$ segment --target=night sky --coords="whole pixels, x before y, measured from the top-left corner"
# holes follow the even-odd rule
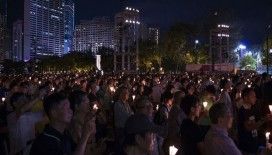
[[[143,21],[149,25],[155,25],[159,26],[164,31],[168,29],[171,25],[177,22],[181,22],[195,24],[202,24],[210,13],[214,10],[227,10],[227,12],[231,12],[235,19],[234,23],[239,25],[242,29],[241,28],[241,33],[243,36],[243,42],[249,45],[258,44],[264,40],[266,25],[272,24],[272,0],[130,0],[129,5],[137,8],[141,10],[141,14]],[[76,0],[76,19],[77,23],[80,19],[91,19],[96,16],[111,16],[113,21],[114,14],[118,12],[119,8],[119,0]]]

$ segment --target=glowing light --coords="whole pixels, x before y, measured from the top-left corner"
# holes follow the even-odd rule
[[[98,104],[94,104],[93,106],[93,110],[98,110],[99,109],[97,105]]]
[[[5,102],[6,98],[4,96],[2,99],[2,102]]]
[[[218,28],[222,28],[220,27],[225,28],[229,28],[231,26],[227,25],[221,24],[223,25],[218,25]]]
[[[205,101],[204,103],[203,101],[203,105],[205,109],[206,108],[208,104],[209,103]]]
[[[132,95],[133,102],[135,100],[136,96],[134,95]]]
[[[243,50],[246,49],[246,46],[241,44],[238,46],[238,48]]]
[[[110,87],[110,91],[113,92],[115,92],[115,88],[114,87]]]
[[[272,105],[269,105],[269,109],[272,114]]]
[[[156,109],[158,112],[159,108],[159,105],[156,105]]]
[[[169,149],[169,155],[177,155],[175,154],[179,151],[178,150],[175,146],[170,146]]]
[[[195,40],[195,44],[199,44],[199,40]]]
[[[270,137],[270,132],[266,132],[265,137],[266,135],[266,140],[268,141]]]

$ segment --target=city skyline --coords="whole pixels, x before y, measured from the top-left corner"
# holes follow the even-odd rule
[[[169,27],[175,23],[180,22],[200,25],[208,21],[208,14],[212,11],[219,10],[232,15],[234,25],[239,27],[243,36],[243,42],[253,45],[255,44],[259,44],[263,42],[266,34],[266,29],[267,25],[272,23],[272,13],[268,10],[272,9],[272,1],[266,0],[261,1],[263,2],[257,2],[253,0],[238,0],[240,1],[230,0],[217,1],[209,0],[194,0],[190,1],[178,0],[173,0],[169,1],[163,0],[130,0],[128,5],[139,9],[144,15],[142,17],[144,22],[150,25],[154,25],[159,27],[165,32]],[[96,16],[108,16],[113,17],[120,7],[119,1],[113,0],[104,0],[100,1],[96,0],[91,1],[77,0],[75,5],[77,6],[76,13],[76,20],[78,21],[81,19],[90,19]]]

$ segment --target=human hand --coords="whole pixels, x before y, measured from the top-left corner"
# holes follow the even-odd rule
[[[83,132],[82,136],[87,139],[92,135],[94,135],[96,133],[96,129],[95,118],[93,114],[92,113],[88,113],[85,117],[84,126],[83,124],[82,134]]]

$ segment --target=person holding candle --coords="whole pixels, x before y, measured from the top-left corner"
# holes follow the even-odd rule
[[[258,132],[260,125],[263,122],[259,113],[255,110],[256,108],[256,95],[254,89],[250,88],[245,88],[242,93],[243,103],[240,109],[239,108],[238,119],[238,133],[239,147],[245,155],[246,154],[256,154],[258,150],[259,146],[265,146],[265,142],[260,141],[264,138],[264,135],[260,132]]]
[[[185,113],[183,111],[180,106],[181,104],[181,102],[185,95],[185,92],[183,91],[177,91],[174,95],[173,105],[169,113],[168,126],[168,131],[170,131],[172,132],[168,132],[167,138],[165,139],[164,146],[164,151],[168,154],[169,149],[168,149],[170,145],[174,145],[175,147],[180,148],[180,144],[181,144],[179,136],[179,128],[182,122],[186,117]]]
[[[118,100],[114,104],[114,124],[115,132],[116,150],[119,154],[121,150],[121,146],[125,137],[124,136],[124,130],[125,124],[127,120],[130,116],[134,114],[130,106],[128,101],[129,99],[129,91],[127,87],[121,86],[117,91],[116,96]]]
[[[182,101],[181,107],[184,112],[187,116],[187,118],[183,120],[181,125],[180,128],[181,148],[181,153],[184,155],[200,155],[203,148],[202,142],[204,138],[205,134],[207,130],[204,126],[200,126],[196,123],[195,122],[197,118],[200,114],[201,108],[201,106],[197,97],[193,96],[186,96]]]
[[[155,136],[158,130],[156,125],[154,125],[152,121],[146,115],[142,114],[137,114],[130,116],[125,125],[125,138],[124,143],[123,152],[121,155],[158,155],[153,153],[153,152],[155,145]]]
[[[82,133],[77,145],[74,142],[70,135],[67,131],[67,129],[71,121],[73,114],[72,110],[70,108],[70,103],[66,96],[60,93],[55,93],[48,96],[44,99],[44,110],[48,117],[51,122],[47,125],[42,134],[39,135],[35,140],[30,151],[30,155],[54,155],[67,154],[84,155],[87,143],[89,138],[92,134],[94,130],[92,123],[93,122],[92,117],[86,117],[86,118],[83,124]]]
[[[232,127],[233,119],[232,113],[224,103],[216,103],[210,108],[209,112],[209,116],[212,124],[211,127],[207,133],[205,137],[204,144],[204,155],[242,155],[240,151],[237,147],[234,142],[228,135],[228,130]]]
[[[95,119],[95,115],[90,112],[93,111],[90,107],[90,102],[88,96],[87,98],[87,93],[84,92],[80,90],[75,90],[77,91],[73,91],[69,96],[70,105],[73,112],[73,116],[72,120],[70,124],[71,124],[69,128],[69,132],[71,135],[73,140],[76,144],[79,143],[80,140],[82,136],[82,130],[84,123],[85,119],[89,114],[91,118],[92,116],[92,133],[89,138],[86,151],[86,154],[88,154],[88,152],[95,152],[99,149],[94,147],[96,147],[95,139],[96,129]]]
[[[154,118],[154,123],[157,125],[159,125],[166,128],[168,123],[169,113],[171,109],[173,102],[173,94],[170,92],[168,91],[164,93],[163,98],[163,102],[159,107],[158,111],[155,113]],[[164,133],[157,136],[159,148],[160,148],[160,152],[162,155],[163,151],[162,148],[165,137],[166,139],[167,133]]]

